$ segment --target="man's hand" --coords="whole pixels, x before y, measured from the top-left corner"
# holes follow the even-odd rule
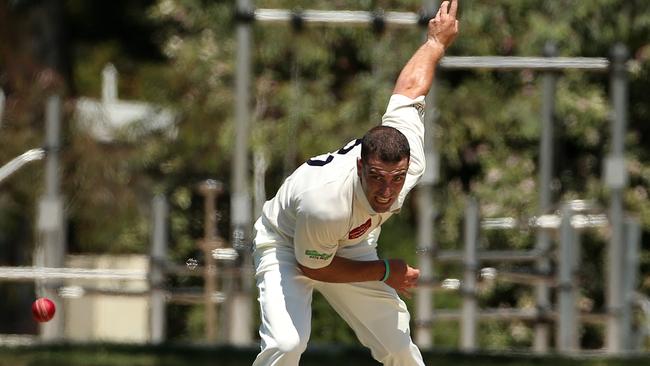
[[[411,298],[410,289],[416,287],[420,272],[419,270],[411,267],[402,260],[398,259],[389,259],[390,273],[388,279],[384,282],[396,290],[401,294],[408,298]]]
[[[440,45],[445,49],[446,49],[452,44],[458,33],[458,21],[456,18],[458,4],[457,0],[452,0],[450,1],[443,1],[435,17],[429,21],[428,26],[427,38],[430,41]]]

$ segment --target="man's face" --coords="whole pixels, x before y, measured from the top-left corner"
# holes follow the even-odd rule
[[[359,158],[357,161],[358,172],[364,192],[373,210],[379,213],[387,212],[390,208],[397,198],[404,184],[408,168],[409,159],[406,157],[395,163],[390,163],[384,162],[374,156],[370,156],[366,164]]]

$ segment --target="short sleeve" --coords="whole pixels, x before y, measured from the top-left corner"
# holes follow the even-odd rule
[[[389,126],[395,128],[401,132],[406,136],[409,143],[411,158],[410,156],[409,175],[417,177],[421,176],[424,172],[425,167],[424,142],[424,119],[425,97],[421,96],[414,99],[401,95],[396,94],[391,97],[385,114],[382,119],[382,125]]]
[[[338,249],[338,239],[334,232],[333,227],[337,227],[331,221],[322,218],[315,214],[308,212],[299,212],[296,217],[296,224],[294,236],[294,248],[296,259],[303,266],[314,269],[322,268],[329,265]]]

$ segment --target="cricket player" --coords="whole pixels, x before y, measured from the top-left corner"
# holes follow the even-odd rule
[[[264,204],[261,216],[255,224],[254,258],[261,316],[261,351],[252,365],[296,366],[307,345],[311,328],[311,303],[313,290],[319,291],[335,310],[351,327],[362,344],[368,347],[376,360],[386,365],[403,366],[424,365],[420,351],[411,339],[409,325],[410,315],[398,293],[408,296],[417,283],[419,271],[399,259],[378,259],[376,248],[381,224],[400,209],[408,192],[415,186],[425,169],[425,158],[423,149],[424,129],[424,97],[430,89],[437,64],[458,33],[457,0],[443,1],[435,17],[428,24],[427,39],[412,56],[400,73],[381,125],[371,129],[361,139],[353,140],[336,151],[311,158],[286,179],[275,196]]]

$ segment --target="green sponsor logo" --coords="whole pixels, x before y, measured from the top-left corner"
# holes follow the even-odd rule
[[[306,250],[305,253],[310,259],[314,259],[325,260],[329,259],[334,254],[321,253],[315,250]]]

